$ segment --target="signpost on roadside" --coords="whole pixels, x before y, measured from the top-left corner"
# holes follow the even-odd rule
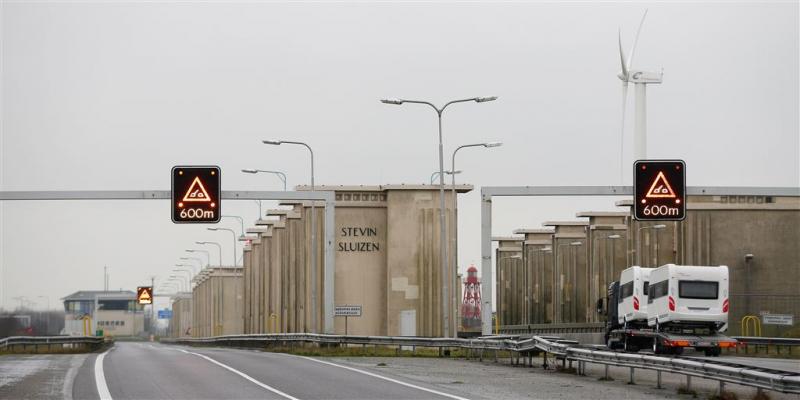
[[[164,309],[162,310],[158,310],[158,319],[171,319],[172,317],[172,310],[170,309]]]
[[[767,325],[785,325],[790,326],[794,325],[794,315],[790,314],[771,314],[767,313],[761,315],[762,324]]]
[[[341,317],[345,317],[345,335],[349,334],[348,333],[348,317],[361,317],[362,313],[362,305],[343,305],[339,306],[335,306],[334,312],[334,316]]]

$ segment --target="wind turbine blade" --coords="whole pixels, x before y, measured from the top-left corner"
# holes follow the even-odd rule
[[[647,14],[648,10],[646,9],[642,18],[639,26],[630,52],[629,53],[630,57],[627,62],[627,69],[630,70],[633,64],[634,55],[635,51],[639,38],[640,33],[645,19]]]
[[[625,78],[627,81],[628,73],[628,69],[627,69],[625,57],[622,45],[621,36],[621,29],[619,29],[618,32],[619,47],[621,66],[622,74]]]
[[[622,85],[622,111],[620,135],[620,153],[619,151],[620,159],[620,184],[624,183],[624,142],[624,132],[625,126],[626,106],[627,102],[628,82],[623,80]]]

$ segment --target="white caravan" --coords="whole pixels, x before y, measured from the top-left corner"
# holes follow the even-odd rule
[[[633,266],[622,271],[619,284],[618,309],[618,324],[628,327],[632,324],[639,324],[643,325],[647,322],[648,316],[647,308],[648,304],[648,291],[650,275],[654,268],[646,268],[638,266]]]
[[[729,304],[729,275],[727,266],[689,266],[668,264],[653,270],[650,274],[649,294],[647,309],[647,324],[651,327],[655,327],[657,331],[668,326],[695,327],[707,327],[714,331],[724,331],[727,327]]]

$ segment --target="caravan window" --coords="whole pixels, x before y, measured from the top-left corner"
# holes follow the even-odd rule
[[[669,282],[668,280],[665,280],[654,284],[649,287],[648,300],[648,304],[653,302],[654,300],[667,295]]]
[[[619,300],[620,304],[623,300],[625,298],[631,297],[633,294],[633,281],[631,281],[620,286],[620,291]]]
[[[649,290],[649,281],[644,281],[643,288],[643,295],[648,296]]]
[[[679,297],[690,299],[718,299],[718,291],[719,283],[710,281],[679,281]]]

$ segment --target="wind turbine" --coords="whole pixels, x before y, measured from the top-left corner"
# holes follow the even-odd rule
[[[646,136],[646,86],[649,84],[662,84],[663,72],[652,72],[633,69],[633,61],[639,37],[647,13],[646,9],[639,26],[635,38],[627,59],[622,47],[621,28],[619,30],[619,47],[621,66],[621,73],[617,75],[622,82],[622,117],[620,151],[620,167],[621,179],[624,171],[623,164],[623,147],[626,105],[627,101],[628,84],[633,82],[635,90],[635,120],[634,143],[634,160],[646,159],[647,155]]]

